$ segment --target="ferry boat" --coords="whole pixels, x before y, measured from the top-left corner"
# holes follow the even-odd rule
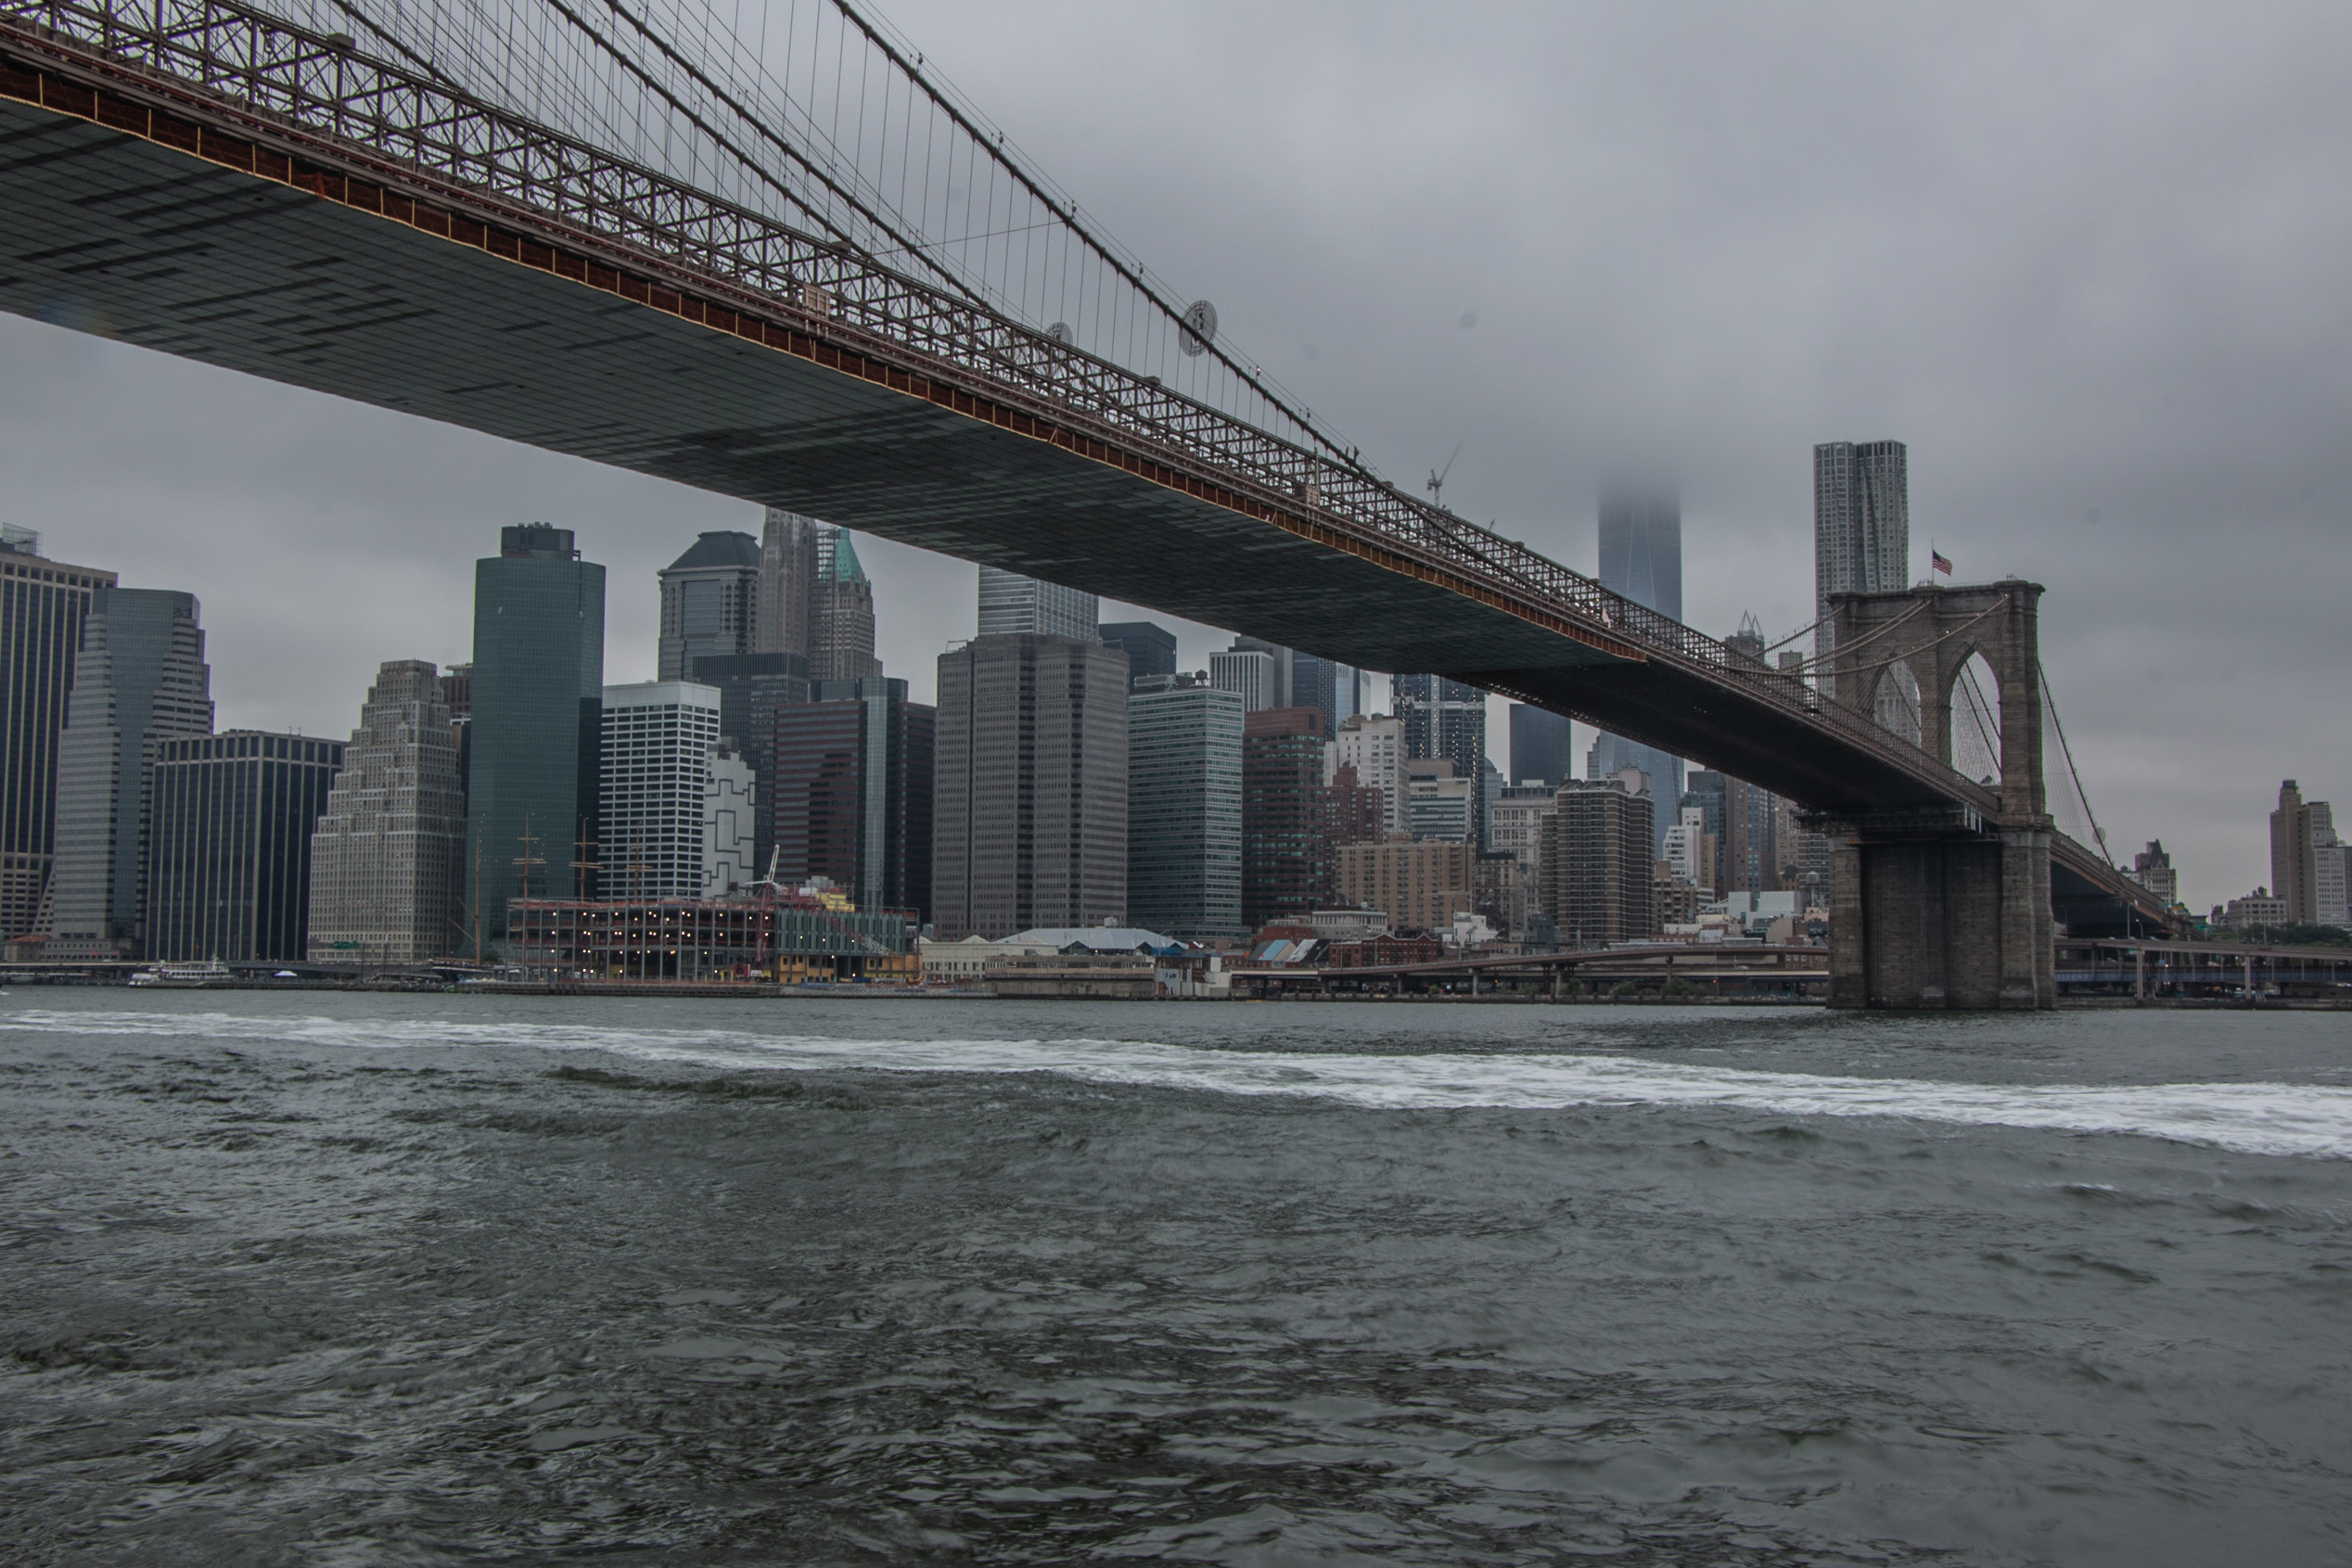
[[[133,987],[165,988],[195,988],[229,982],[235,978],[233,972],[216,959],[198,962],[163,962],[134,973],[127,983]]]

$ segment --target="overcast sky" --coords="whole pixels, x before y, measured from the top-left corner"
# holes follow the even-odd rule
[[[1399,479],[1416,484],[1459,443],[1446,499],[1580,570],[1594,569],[1594,483],[1625,463],[1671,463],[1683,489],[1686,617],[1719,636],[1751,611],[1775,637],[1811,619],[1811,445],[1896,437],[1910,443],[1914,576],[1932,540],[1968,580],[2018,572],[2043,582],[2044,657],[2096,809],[2117,854],[2161,835],[2198,907],[2269,880],[2265,818],[2282,776],[2352,811],[2352,8],[2332,5],[1823,6],[1103,5],[891,0],[887,13],[1039,163],[1183,293],[1215,300],[1227,335]],[[0,318],[0,517],[42,530],[48,555],[201,597],[222,725],[344,732],[380,659],[467,656],[471,567],[502,524],[538,517],[570,527],[610,570],[607,679],[653,673],[657,569],[707,528],[758,528],[750,506],[13,318]],[[936,654],[975,622],[970,566],[861,538],[877,595],[885,666],[928,696]],[[1186,627],[1184,661],[1197,667],[1221,638]]]

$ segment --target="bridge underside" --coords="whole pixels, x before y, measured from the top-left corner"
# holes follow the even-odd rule
[[[1625,657],[1458,592],[1075,451],[356,208],[19,101],[0,101],[0,309],[822,518],[901,542],[1047,579],[1374,669],[1435,670],[1562,709],[1826,809],[1935,802],[1933,786],[1691,671]]]
[[[1249,630],[1374,669],[1532,668],[1620,660],[1527,620],[1110,465],[860,378],[304,192],[37,108],[0,105],[0,309],[825,519],[914,545],[1038,576],[1217,625]]]

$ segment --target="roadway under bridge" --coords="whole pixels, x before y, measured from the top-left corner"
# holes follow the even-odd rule
[[[1371,669],[1438,671],[1705,762],[1842,822],[1984,835],[2004,816],[2001,793],[1791,676],[1767,669],[1504,539],[1402,493],[1329,442],[1272,433],[825,237],[812,236],[454,91],[428,66],[242,6],[188,0],[0,0],[0,309],[818,517],[902,542],[1043,578]],[[2090,850],[2053,835],[2046,893],[2085,924],[2147,929],[2167,912]],[[432,138],[462,121],[463,146]]]

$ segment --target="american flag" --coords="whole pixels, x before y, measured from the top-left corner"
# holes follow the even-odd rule
[[[1934,571],[1951,576],[1953,569],[1952,561],[1931,549],[1931,567]]]

